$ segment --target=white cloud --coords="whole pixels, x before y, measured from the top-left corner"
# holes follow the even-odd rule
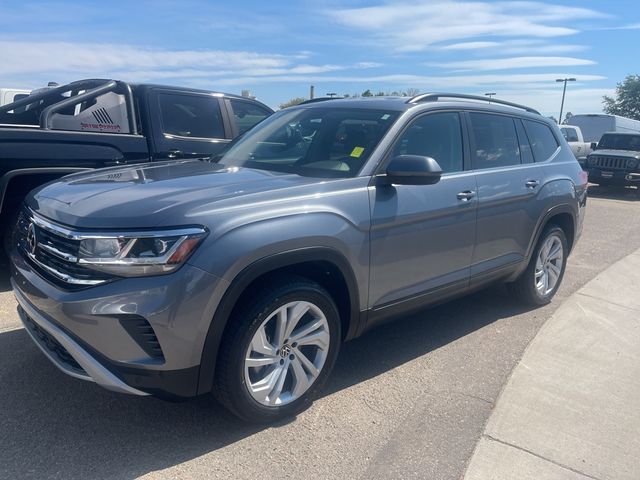
[[[459,51],[460,50],[475,50],[493,48],[500,47],[501,43],[497,42],[487,41],[477,41],[473,42],[465,42],[457,43],[441,46],[440,49],[445,50]]]
[[[311,52],[299,52],[293,55],[269,54],[244,51],[204,50],[171,50],[120,44],[18,41],[0,39],[0,49],[2,61],[2,74],[5,79],[34,77],[39,74],[45,74],[52,78],[116,77],[132,81],[144,81],[175,78],[187,79],[202,77],[212,78],[245,76],[304,75],[319,74],[351,69],[361,70],[378,67],[382,64],[371,62],[361,62],[349,65],[299,63],[311,57]]]
[[[539,88],[525,91],[513,90],[504,90],[498,91],[497,98],[531,106],[547,116],[552,115],[558,119],[562,92],[561,85],[560,88],[550,89]],[[564,108],[564,112],[572,112],[573,114],[588,113],[598,113],[602,111],[602,97],[605,95],[612,95],[615,89],[599,88],[568,88],[565,100]]]
[[[479,41],[463,42],[444,45],[436,45],[435,47],[441,50],[449,52],[463,52],[486,53],[506,55],[527,54],[531,55],[548,54],[556,54],[582,51],[587,49],[588,47],[581,45],[561,43],[551,44],[544,40],[534,39],[518,39],[514,40],[504,40],[500,42],[488,41]]]
[[[490,36],[494,37],[520,38],[524,37],[543,38],[551,38],[572,35],[579,31],[573,26],[580,20],[605,17],[606,15],[591,9],[548,4],[539,2],[483,2],[469,1],[465,2],[439,1],[432,2],[423,0],[419,2],[395,2],[380,6],[342,9],[336,9],[326,12],[336,22],[350,28],[368,32],[371,37],[383,44],[390,45],[399,51],[420,51],[440,42],[461,41]]]
[[[486,70],[499,70],[529,68],[568,66],[578,66],[593,65],[597,63],[591,60],[568,57],[548,57],[542,56],[538,57],[530,56],[525,57],[497,58],[476,60],[456,61],[437,64],[434,65],[442,68],[457,69],[469,71]]]
[[[450,91],[458,89],[465,89],[485,87],[512,87],[517,85],[523,89],[534,89],[555,82],[555,78],[577,77],[580,82],[586,82],[603,80],[607,78],[599,75],[581,75],[566,73],[555,73],[533,74],[528,73],[516,74],[485,74],[481,75],[431,76],[408,74],[362,75],[282,75],[258,77],[251,76],[227,78],[216,82],[222,85],[241,85],[267,83],[348,83],[370,85],[374,83],[399,86],[409,86],[418,87],[423,91]]]

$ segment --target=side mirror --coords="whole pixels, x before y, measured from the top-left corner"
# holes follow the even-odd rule
[[[428,185],[438,183],[442,174],[442,169],[434,158],[416,155],[400,155],[393,158],[387,168],[386,173],[386,183],[403,185]]]
[[[596,150],[597,148],[597,142],[591,142],[590,146],[591,150]]]

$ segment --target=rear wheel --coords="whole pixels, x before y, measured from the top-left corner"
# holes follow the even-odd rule
[[[254,422],[268,422],[295,415],[308,407],[322,387],[334,365],[341,339],[339,314],[331,297],[320,285],[306,279],[294,276],[282,278],[273,288],[267,288],[251,299],[251,305],[241,309],[230,321],[230,329],[223,338],[216,371],[215,396],[231,411],[244,420]]]
[[[549,303],[559,288],[565,272],[568,250],[567,240],[563,230],[557,226],[552,224],[544,228],[527,268],[510,287],[517,296],[526,303],[533,305],[544,305]]]

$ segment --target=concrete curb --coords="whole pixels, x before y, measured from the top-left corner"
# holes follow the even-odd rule
[[[568,299],[545,324],[529,346],[507,382],[470,461],[464,478],[468,480],[557,479],[640,479],[640,295],[640,249],[604,271]]]

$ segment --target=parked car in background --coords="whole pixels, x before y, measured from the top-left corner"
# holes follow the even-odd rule
[[[125,164],[172,159],[184,159],[204,157],[217,153],[233,139],[273,113],[272,109],[255,100],[228,94],[171,86],[132,84],[114,80],[92,79],[78,81],[62,86],[50,86],[0,108],[0,233],[7,247],[20,203],[28,192],[38,186],[67,174],[89,169]]]
[[[564,137],[571,148],[574,155],[580,164],[580,165],[584,166],[587,156],[596,146],[597,142],[588,142],[584,141],[582,132],[579,126],[561,125],[560,129]]]
[[[2,106],[13,102],[19,100],[28,96],[31,90],[20,89],[6,88],[0,88],[0,106]]]
[[[632,133],[640,133],[640,121],[620,116],[604,114],[580,114],[571,116],[567,121],[566,124],[580,127],[585,142],[599,142],[603,134],[609,132]]]
[[[587,178],[555,124],[530,108],[494,99],[456,94],[426,94],[408,98],[339,99],[303,104],[276,112],[210,161],[187,160],[107,169],[70,175],[28,195],[19,224],[16,249],[12,251],[12,283],[25,328],[47,356],[66,373],[116,391],[140,395],[187,397],[213,392],[226,407],[244,420],[265,422],[293,415],[310,405],[331,372],[342,342],[393,318],[497,282],[508,282],[515,296],[530,305],[546,305],[561,285],[568,256],[581,234],[586,202]]]
[[[590,182],[605,186],[606,185],[623,186],[640,185],[640,133],[606,133],[602,137],[594,152],[588,155],[586,167]]]

